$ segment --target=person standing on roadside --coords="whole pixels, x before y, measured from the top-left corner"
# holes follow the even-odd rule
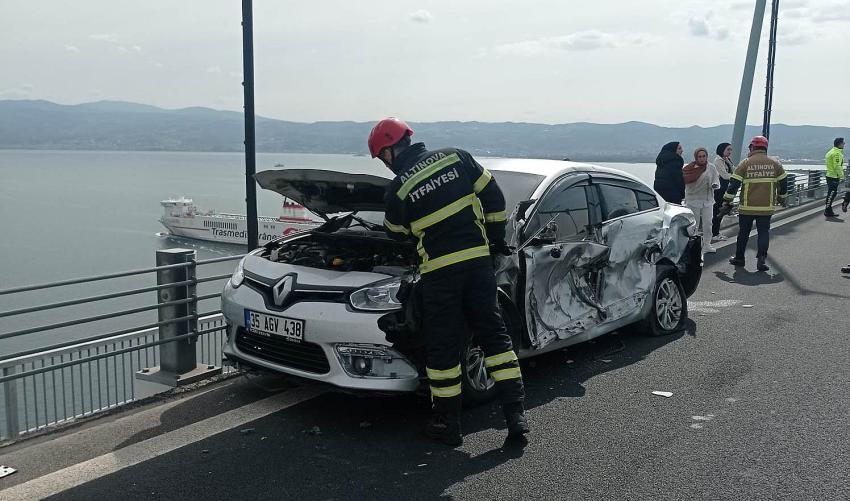
[[[685,194],[685,186],[682,174],[682,169],[684,165],[684,160],[682,157],[683,148],[679,142],[670,142],[663,146],[655,161],[657,167],[653,187],[667,202],[681,204]]]
[[[708,150],[701,147],[694,150],[694,161],[685,166],[682,171],[685,185],[685,205],[691,209],[695,216],[703,235],[702,246],[703,253],[713,253],[717,250],[710,244],[710,237],[712,228],[714,197],[714,191],[720,187],[718,174],[713,165],[708,164]]]
[[[757,259],[757,271],[768,271],[769,267],[766,263],[769,241],[770,220],[774,212],[776,203],[783,203],[787,194],[786,172],[778,160],[767,155],[768,139],[763,136],[756,136],[750,141],[748,158],[744,159],[732,174],[728,189],[724,197],[724,207],[730,204],[739,188],[741,189],[741,202],[739,206],[739,229],[735,256],[729,260],[730,264],[737,266],[745,266],[745,251],[754,222],[758,232]]]
[[[830,218],[837,217],[837,214],[833,211],[832,206],[836,197],[840,183],[845,178],[844,169],[844,158],[843,151],[845,144],[844,138],[839,137],[835,139],[833,148],[828,151],[825,157],[826,167],[826,180],[828,189],[826,199],[826,205],[824,213],[825,217]],[[847,209],[846,204],[842,202],[842,209],[845,213]],[[844,199],[847,200],[847,194]]]
[[[720,233],[720,226],[722,222],[722,217],[719,213],[721,207],[723,203],[723,197],[727,190],[730,179],[735,167],[731,160],[732,148],[730,143],[725,142],[719,144],[716,149],[717,156],[714,161],[714,167],[718,175],[720,187],[714,191],[714,197],[715,203],[713,209],[712,232],[711,242],[725,241],[728,238]]]

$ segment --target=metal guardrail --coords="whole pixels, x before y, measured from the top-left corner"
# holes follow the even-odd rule
[[[154,292],[159,296],[157,304],[118,310],[105,314],[83,316],[75,319],[0,333],[0,340],[54,331],[52,336],[67,339],[67,328],[122,316],[158,310],[159,321],[106,332],[0,355],[0,442],[14,440],[41,430],[87,417],[169,389],[174,383],[174,375],[166,370],[170,362],[162,360],[176,354],[184,367],[187,362],[218,374],[226,328],[223,317],[218,310],[197,314],[198,302],[219,297],[220,292],[198,295],[195,289],[198,284],[212,283],[230,278],[230,273],[196,278],[196,267],[240,259],[242,255],[196,261],[193,251],[182,251],[188,258],[184,263],[171,263],[144,269],[0,290],[1,296],[155,273],[159,280],[157,285],[18,308],[0,312],[1,319],[54,310]],[[174,271],[181,272],[184,280],[161,280]],[[161,369],[158,377],[147,377]],[[156,384],[163,381],[170,386]]]

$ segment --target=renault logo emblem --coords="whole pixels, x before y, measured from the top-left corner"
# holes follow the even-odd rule
[[[282,306],[286,300],[287,297],[294,287],[296,275],[294,274],[290,274],[281,278],[272,288],[274,302],[278,306]]]

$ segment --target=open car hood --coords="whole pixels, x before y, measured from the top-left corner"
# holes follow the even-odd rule
[[[311,211],[322,216],[340,212],[385,211],[384,199],[385,187],[392,181],[387,178],[366,174],[355,174],[319,169],[281,169],[258,172],[254,177],[262,188],[274,191],[302,205]]]

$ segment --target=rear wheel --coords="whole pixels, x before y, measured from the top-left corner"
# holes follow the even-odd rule
[[[683,328],[688,315],[686,294],[677,275],[672,268],[658,269],[656,281],[652,294],[652,307],[643,322],[643,332],[652,336],[668,335],[679,331]]]

